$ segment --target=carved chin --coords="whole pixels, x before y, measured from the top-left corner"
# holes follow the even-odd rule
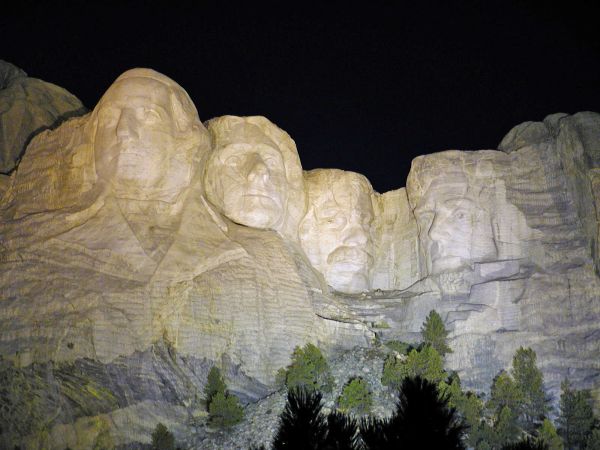
[[[430,274],[435,275],[440,274],[446,272],[453,272],[461,270],[471,266],[465,259],[457,256],[443,256],[431,260],[431,267]]]
[[[265,201],[253,207],[241,208],[227,212],[226,215],[235,222],[246,226],[265,229],[266,228],[271,228],[276,229],[281,222],[282,212],[278,205],[273,202]],[[243,206],[248,206],[247,203]]]
[[[368,278],[363,267],[359,271],[357,267],[332,267],[327,273],[326,281],[331,286],[338,291],[348,293],[361,293],[369,290]]]

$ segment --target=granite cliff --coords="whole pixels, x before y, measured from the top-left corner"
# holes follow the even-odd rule
[[[216,364],[226,373],[231,389],[245,401],[257,400],[272,391],[276,371],[287,364],[294,346],[313,341],[331,355],[355,346],[368,347],[375,339],[417,341],[422,322],[431,309],[439,311],[451,332],[449,363],[469,388],[485,390],[498,371],[508,366],[516,347],[534,347],[549,390],[554,396],[566,375],[580,388],[600,389],[600,306],[598,202],[600,198],[600,115],[595,113],[557,114],[513,128],[495,150],[441,152],[415,158],[406,187],[379,195],[362,175],[330,169],[303,172],[293,138],[266,118],[225,116],[202,123],[190,98],[174,80],[148,69],[133,69],[117,79],[92,112],[34,136],[16,170],[3,178],[6,189],[0,201],[0,374],[1,378],[0,442],[3,446],[92,448],[99,436],[108,436],[117,445],[147,440],[158,420],[177,430],[203,410],[202,390],[209,368]]]

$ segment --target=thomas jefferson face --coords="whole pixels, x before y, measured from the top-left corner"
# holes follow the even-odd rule
[[[490,212],[492,199],[485,192],[484,180],[470,180],[462,168],[458,166],[437,170],[418,172],[414,174],[425,188],[421,193],[415,208],[414,213],[419,227],[420,241],[426,255],[429,275],[456,271],[469,267],[474,263],[495,259],[497,253]]]
[[[307,214],[300,226],[300,242],[313,266],[323,274],[328,284],[340,291],[352,293],[369,290],[369,271],[372,261],[372,244],[370,226],[373,219],[373,210],[372,201],[373,191],[368,181],[361,175],[355,173],[332,169],[330,170],[320,169],[308,172],[306,176],[309,195],[309,206]]]
[[[160,198],[171,195],[180,187],[188,183],[191,176],[190,138],[197,129],[199,121],[193,104],[179,100],[188,96],[183,90],[171,80],[158,73],[144,69],[134,69],[121,76],[109,89],[99,103],[94,112],[97,122],[94,144],[96,160],[96,169],[99,176],[110,180],[117,195]]]
[[[260,120],[260,125],[249,122],[247,118],[240,118],[231,116],[209,123],[209,129],[215,138],[215,147],[207,163],[205,175],[205,186],[208,198],[221,212],[235,222],[252,227],[280,230],[286,218],[290,197],[298,187],[292,182],[293,172],[301,173],[298,158],[287,154],[291,150],[282,148],[281,143],[265,132],[265,127],[275,127],[264,119]]]

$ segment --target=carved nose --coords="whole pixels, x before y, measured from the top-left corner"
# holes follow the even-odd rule
[[[257,155],[249,162],[248,176],[247,176],[250,181],[260,180],[264,181],[269,177],[269,172],[267,167],[262,159]]]
[[[122,110],[117,124],[116,131],[117,137],[121,140],[125,140],[129,138],[138,138],[139,136],[137,122],[134,112],[127,109]]]
[[[438,217],[439,216],[435,216],[430,226],[428,234],[431,240],[436,241],[440,241],[447,240],[449,236],[448,227],[443,223],[445,222]]]
[[[367,236],[365,232],[359,225],[355,224],[356,225],[349,225],[344,232],[345,236],[343,240],[344,244],[348,246],[359,246],[361,247],[366,245],[368,240]]]

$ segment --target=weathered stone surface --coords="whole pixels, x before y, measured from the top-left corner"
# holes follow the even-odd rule
[[[7,173],[12,171],[24,152],[27,145],[34,135],[45,129],[55,127],[68,118],[84,114],[87,110],[77,98],[64,89],[52,84],[33,78],[28,77],[24,71],[7,62],[0,60],[0,173]]]
[[[300,243],[314,268],[324,275],[326,282],[336,290],[349,293],[358,293],[370,290],[370,270],[373,264],[373,239],[371,230],[374,217],[375,194],[368,180],[360,174],[334,169],[317,169],[306,173],[305,177],[308,196],[308,210],[300,225]]]
[[[301,165],[295,143],[287,133],[263,117],[246,117],[224,116],[207,122],[213,145],[213,150],[207,162],[205,172],[205,185],[207,198],[213,203],[222,214],[237,223],[256,228],[276,230],[289,239],[297,241],[298,225],[306,210],[306,197]]]
[[[293,347],[312,341],[325,348],[367,345],[373,334],[345,306],[330,297],[322,278],[311,266],[297,243],[283,239],[278,232],[240,226],[223,216],[206,200],[203,187],[204,164],[212,150],[208,133],[184,90],[165,76],[146,69],[136,69],[121,75],[90,114],[67,122],[57,129],[35,136],[2,201],[0,273],[0,350],[4,370],[26,370],[41,364],[46,370],[41,378],[25,372],[25,379],[44,378],[35,389],[56,392],[51,401],[33,405],[17,403],[16,411],[34,410],[41,420],[1,429],[3,446],[19,442],[29,446],[45,432],[52,437],[75,432],[87,415],[101,422],[125,413],[135,428],[148,423],[147,437],[155,424],[135,414],[146,411],[145,404],[154,404],[154,418],[166,421],[174,408],[198,409],[197,400],[209,368],[216,363],[227,373],[230,388],[244,400],[256,399],[272,389],[276,371],[288,363]],[[64,415],[52,416],[53,405],[72,402],[60,383],[50,382],[63,367],[69,376],[84,373],[71,384],[72,390],[102,387],[113,396],[107,405],[82,394],[74,407],[64,408]],[[170,350],[156,361],[157,349],[163,342]],[[135,438],[114,428],[110,434],[122,443],[120,436]],[[66,444],[87,449],[88,444],[69,438]],[[55,428],[72,422],[74,430],[57,432]],[[11,392],[18,398],[23,387],[17,386]],[[142,364],[135,355],[148,355]],[[159,394],[160,386],[174,386]],[[91,361],[82,370],[81,361]],[[144,372],[136,374],[140,363]]]
[[[188,95],[173,80],[148,69],[134,69],[120,76],[92,112],[34,136],[17,170],[9,176],[0,175],[0,382],[0,446],[91,448],[109,437],[115,445],[147,441],[154,426],[161,420],[181,436],[204,411],[202,392],[208,370],[215,364],[224,370],[231,390],[247,402],[271,393],[276,371],[287,364],[294,346],[313,341],[332,355],[344,347],[369,346],[373,337],[418,341],[421,324],[432,308],[439,311],[451,332],[449,363],[469,388],[485,390],[498,371],[507,367],[519,345],[534,348],[551,393],[556,395],[561,380],[567,375],[577,387],[600,389],[600,297],[597,202],[600,197],[600,114],[559,115],[514,127],[496,150],[442,152],[415,159],[406,187],[378,195],[362,175],[329,168],[302,173],[294,141],[266,118],[225,116],[202,124]]]

